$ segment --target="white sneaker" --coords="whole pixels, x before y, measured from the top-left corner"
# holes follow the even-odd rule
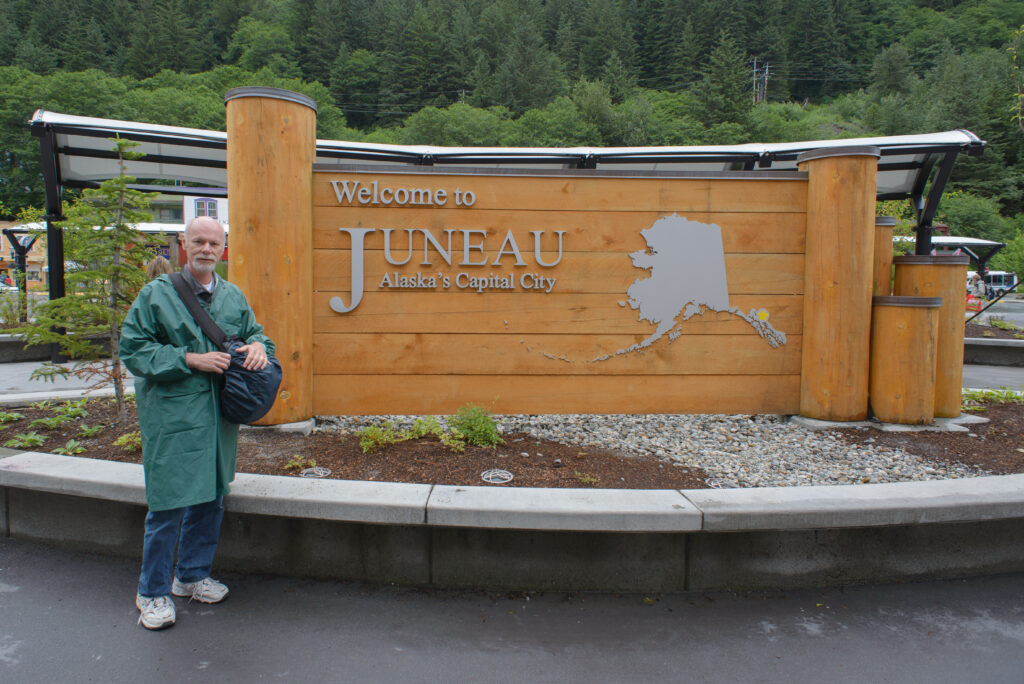
[[[224,584],[209,577],[195,582],[187,583],[180,582],[175,576],[172,586],[172,595],[180,597],[186,597],[199,602],[211,604],[218,603],[224,600],[230,591]]]
[[[168,596],[163,596],[151,598],[142,596],[137,594],[136,605],[140,612],[138,623],[150,630],[160,630],[173,626],[176,618],[174,605]]]

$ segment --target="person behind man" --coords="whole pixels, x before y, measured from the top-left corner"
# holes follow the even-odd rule
[[[972,276],[971,283],[971,295],[979,299],[985,299],[987,294],[985,282],[977,272]]]
[[[223,498],[234,475],[239,425],[225,421],[218,412],[220,377],[229,365],[230,355],[217,349],[203,333],[176,292],[169,275],[160,275],[143,287],[126,316],[120,344],[121,358],[135,377],[138,416],[142,437],[147,508],[141,570],[136,599],[140,623],[149,630],[173,626],[176,612],[170,595],[216,604],[228,596],[228,587],[210,577],[224,511]],[[243,365],[249,369],[263,369],[274,349],[240,289],[216,275],[214,268],[220,262],[225,246],[224,228],[212,218],[198,217],[185,230],[187,264],[181,273],[210,315],[226,334],[239,336],[246,344],[236,350],[247,355]]]
[[[148,279],[152,280],[160,275],[173,273],[173,269],[169,261],[164,257],[158,255],[148,262],[146,268],[146,272]]]

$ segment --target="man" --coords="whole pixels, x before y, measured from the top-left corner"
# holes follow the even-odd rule
[[[122,331],[120,354],[127,368],[134,374],[138,414],[142,437],[146,493],[149,510],[146,518],[142,565],[136,601],[140,624],[150,630],[173,626],[176,612],[170,594],[206,603],[218,603],[228,596],[228,587],[209,577],[223,515],[223,497],[234,478],[238,425],[225,421],[218,412],[219,377],[229,365],[230,355],[217,349],[203,333],[176,292],[169,275],[160,275],[143,288],[129,310]],[[204,307],[226,334],[239,336],[247,343],[236,350],[247,355],[243,365],[249,369],[263,369],[274,349],[239,288],[217,276],[214,270],[225,249],[224,228],[212,218],[198,217],[185,230],[187,264],[181,273]]]

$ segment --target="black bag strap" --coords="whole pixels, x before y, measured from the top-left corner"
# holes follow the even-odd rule
[[[227,351],[225,343],[228,337],[201,305],[198,298],[179,271],[170,274],[171,281],[180,298],[206,336],[220,349]]]

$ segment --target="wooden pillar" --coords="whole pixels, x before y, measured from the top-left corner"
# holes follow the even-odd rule
[[[870,404],[875,417],[882,422],[908,424],[930,424],[934,420],[936,359],[935,355],[941,298],[926,297],[875,296],[873,300],[870,376]]]
[[[866,146],[850,146],[814,150],[798,156],[799,168],[808,172],[807,220],[800,406],[800,414],[813,419],[843,421],[864,420],[868,413],[871,301],[873,287],[874,235],[878,148]]]
[[[230,237],[230,280],[242,289],[270,338],[275,342],[284,378],[275,405],[259,424],[279,424],[312,418],[312,167],[315,155],[316,103],[305,95],[275,88],[247,87],[229,90],[225,96],[227,112],[227,167]]]
[[[935,418],[959,417],[961,411],[961,397],[963,364],[966,298],[965,285],[969,256],[951,256],[908,255],[894,258],[895,270],[894,294],[901,296],[941,297],[943,301],[939,311],[939,325],[936,348]]]
[[[874,259],[873,294],[877,297],[890,295],[892,290],[892,276],[893,240],[894,228],[897,222],[896,217],[882,216],[877,216],[875,220]]]

